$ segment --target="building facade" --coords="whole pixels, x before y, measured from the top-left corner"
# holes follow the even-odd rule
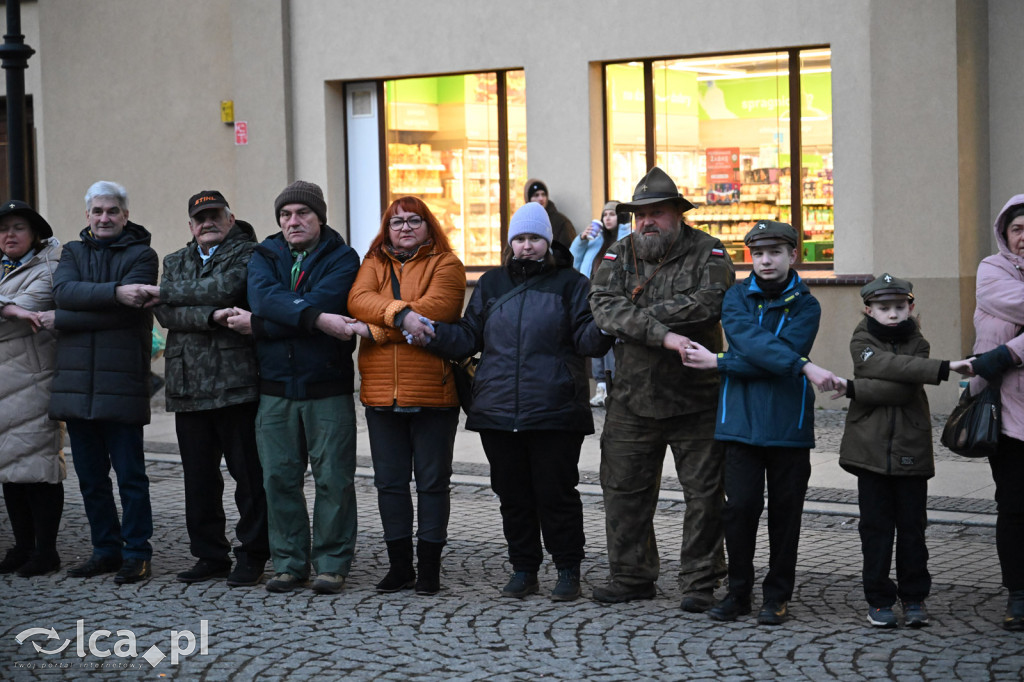
[[[25,76],[32,105],[38,205],[63,241],[74,238],[84,224],[82,196],[93,180],[112,179],[129,187],[131,219],[151,229],[157,251],[165,255],[187,241],[185,200],[199,189],[218,188],[263,237],[276,229],[272,200],[291,179],[317,181],[327,192],[329,221],[362,253],[378,227],[381,210],[392,196],[414,192],[429,201],[473,273],[496,263],[509,214],[520,204],[525,178],[542,178],[561,211],[582,229],[609,198],[625,199],[652,159],[665,167],[697,207],[689,221],[723,237],[744,277],[743,248],[735,239],[758,216],[786,219],[802,228],[802,272],[825,310],[814,361],[849,374],[848,339],[862,309],[857,292],[866,278],[887,271],[914,281],[922,323],[935,357],[959,358],[971,349],[976,263],[994,250],[990,223],[1005,199],[1024,188],[1024,141],[1019,112],[1024,111],[1024,49],[1014,28],[1024,25],[1024,4],[1017,0],[726,0],[711,4],[691,0],[518,2],[372,0],[50,0],[21,3],[26,42],[36,50]],[[948,385],[929,390],[935,410],[955,403],[956,389]],[[224,101],[232,102],[234,113],[221,120]],[[246,123],[242,140],[234,122]]]

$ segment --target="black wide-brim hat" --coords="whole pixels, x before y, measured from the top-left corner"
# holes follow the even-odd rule
[[[0,206],[0,218],[10,214],[20,215],[28,219],[36,235],[40,239],[47,239],[53,236],[53,230],[46,220],[25,202],[18,200],[9,200]]]
[[[634,191],[632,201],[618,205],[620,210],[632,211],[638,207],[668,201],[678,204],[683,212],[695,208],[693,204],[680,194],[674,181],[659,167],[655,166],[639,181]]]

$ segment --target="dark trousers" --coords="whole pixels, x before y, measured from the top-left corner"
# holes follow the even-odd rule
[[[754,575],[753,560],[760,517],[764,509],[764,495],[766,481],[768,494],[769,567],[762,585],[764,602],[788,602],[793,594],[803,505],[811,469],[808,448],[762,447],[732,442],[726,442],[725,483],[726,501],[723,514],[728,561],[729,593],[747,599],[753,591]]]
[[[997,550],[1001,568],[1003,585],[1011,592],[1024,591],[1024,442],[1002,435],[1000,439],[997,453],[988,458],[996,488],[995,497],[997,505],[996,540]]]
[[[930,594],[931,577],[927,568],[928,552],[925,540],[927,521],[927,479],[922,477],[888,476],[862,470],[858,472],[858,499],[861,516],[859,526],[863,557],[863,578],[865,597],[870,607],[879,608],[892,606],[898,599],[905,602],[921,602]],[[896,583],[890,578],[894,537],[896,546]]]
[[[2,485],[5,503],[14,536],[16,549],[32,552],[44,557],[57,558],[56,541],[64,504],[64,490],[63,483],[6,483]]]
[[[184,475],[186,522],[192,555],[198,558],[228,562],[231,544],[226,537],[226,519],[223,506],[224,481],[220,465],[222,456],[236,485],[234,497],[239,514],[235,532],[239,545],[234,552],[238,564],[263,565],[269,557],[266,498],[263,486],[263,474],[256,445],[255,424],[258,401],[208,410],[175,413],[175,425]]]
[[[410,484],[415,471],[418,518],[419,524],[417,536],[420,540],[436,543],[446,543],[450,510],[450,485],[454,443],[459,421],[459,408],[423,409],[417,412],[380,411],[368,406],[365,412],[380,513],[386,541],[402,540],[413,536],[413,509]]]
[[[94,554],[102,556],[121,556],[126,559],[150,559],[152,555],[150,540],[153,530],[148,478],[146,474],[143,449],[143,425],[98,420],[75,420],[67,420],[68,431],[75,470],[78,476],[87,517],[89,521]],[[116,474],[123,516],[119,522],[110,475],[111,467]]]
[[[559,431],[525,431],[515,432],[484,430],[479,433],[491,470],[491,487],[499,497],[504,532],[509,548],[509,557],[514,571],[537,572],[543,559],[541,537],[557,568],[571,568],[578,565],[584,557],[584,537],[582,505],[577,487],[579,481],[578,464],[584,434]]]

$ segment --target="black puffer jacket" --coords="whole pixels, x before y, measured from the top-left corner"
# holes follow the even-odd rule
[[[158,256],[150,246],[151,235],[143,226],[128,222],[123,232],[113,243],[105,244],[95,239],[87,227],[80,233],[81,240],[66,244],[54,276],[55,327],[58,332],[57,368],[52,387],[49,416],[59,420],[76,419],[103,420],[133,424],[145,424],[150,422],[149,386],[152,339],[152,315],[150,311],[126,307],[116,301],[116,286],[130,284],[157,284]]]
[[[587,300],[589,280],[572,269],[569,252],[556,242],[553,247],[557,262],[539,268],[513,261],[507,266],[489,271],[481,277],[460,322],[453,324],[437,323],[437,335],[428,348],[448,358],[460,358],[482,352],[474,384],[474,401],[465,426],[471,430],[555,430],[586,433],[594,431],[584,356],[602,356],[614,340],[601,334],[594,322]],[[484,316],[491,303],[526,279],[534,279],[533,285]]]

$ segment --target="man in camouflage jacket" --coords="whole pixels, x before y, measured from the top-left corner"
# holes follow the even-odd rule
[[[666,446],[671,447],[686,503],[679,579],[685,611],[703,612],[713,604],[713,591],[725,574],[722,522],[724,456],[714,437],[718,372],[685,368],[681,362],[691,339],[714,352],[724,350],[720,321],[722,298],[736,277],[731,263],[720,241],[685,224],[681,215],[693,205],[678,193],[675,183],[657,166],[638,182],[632,201],[619,206],[634,213],[634,233],[610,247],[594,276],[590,301],[596,323],[604,332],[615,336],[616,377],[607,405],[607,415],[601,441],[601,481],[605,502],[610,571],[609,584],[594,589],[594,599],[607,603],[653,598],[660,566],[653,524]]]
[[[179,581],[189,583],[227,576],[228,586],[255,585],[261,580],[269,556],[266,500],[255,436],[255,419],[258,406],[257,367],[253,339],[227,328],[227,318],[237,306],[245,306],[248,262],[257,242],[251,226],[234,218],[223,195],[217,191],[203,191],[189,199],[189,227],[194,240],[164,259],[161,284],[151,292],[158,321],[170,331],[165,352],[166,408],[174,414],[184,476],[186,503],[186,523],[193,555],[198,559],[194,567],[177,575]],[[235,529],[239,545],[235,549],[236,567],[231,571],[230,544],[225,535],[225,515],[222,502],[224,484],[220,468],[222,454],[236,483],[235,499],[240,517]]]

